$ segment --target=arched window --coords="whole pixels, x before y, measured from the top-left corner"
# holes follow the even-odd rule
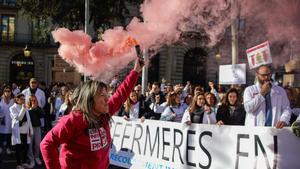
[[[28,84],[30,78],[34,77],[34,62],[32,58],[33,57],[25,57],[23,53],[19,53],[12,57],[12,58],[10,62],[10,82],[15,82],[19,84]]]
[[[206,81],[206,70],[207,60],[206,62],[207,57],[207,53],[201,48],[194,48],[187,51],[184,57],[183,77],[183,82],[189,81],[193,84],[196,84],[205,85]]]

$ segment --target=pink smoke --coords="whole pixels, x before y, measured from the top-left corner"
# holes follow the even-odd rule
[[[92,76],[96,79],[107,80],[123,68],[136,57],[134,49],[135,44],[132,39],[136,40],[142,48],[156,50],[165,45],[169,45],[180,40],[181,36],[188,32],[200,32],[207,37],[206,45],[212,47],[222,39],[226,29],[238,15],[242,18],[246,18],[246,29],[245,33],[246,45],[248,48],[267,40],[271,43],[272,49],[273,60],[275,64],[282,63],[282,58],[288,58],[292,47],[295,54],[300,52],[299,38],[300,40],[300,2],[297,0],[248,0],[189,0],[145,0],[140,9],[143,17],[143,22],[136,18],[133,18],[126,28],[120,27],[116,27],[112,29],[106,30],[102,36],[102,40],[95,43],[91,43],[91,38],[82,31],[70,31],[64,28],[58,29],[52,32],[55,41],[60,42],[59,55],[80,72],[88,76]]]
[[[91,43],[91,38],[82,31],[74,31],[72,32],[67,29],[63,28],[58,29],[52,32],[54,38],[56,42],[60,42],[59,55],[71,65],[77,68],[78,71],[88,76],[91,76],[96,79],[106,80],[110,78],[116,73],[123,68],[137,56],[133,48],[135,44],[128,43],[128,39],[134,38],[139,43],[142,48],[152,49],[156,50],[165,45],[169,45],[178,41],[182,33],[187,32],[205,32],[209,40],[207,45],[212,46],[218,42],[222,37],[221,35],[225,32],[225,28],[229,26],[233,18],[236,18],[236,10],[225,0],[163,0],[146,0],[141,6],[141,10],[144,21],[142,22],[134,17],[126,28],[121,27],[117,27],[105,31],[102,37],[102,40],[95,43]]]
[[[300,0],[258,0],[244,1],[240,0],[239,3],[241,7],[241,16],[246,19],[247,28],[245,37],[247,38],[247,47],[255,46],[261,42],[268,40],[270,42],[273,61],[273,65],[276,67],[284,64],[292,57],[300,57],[300,11]]]

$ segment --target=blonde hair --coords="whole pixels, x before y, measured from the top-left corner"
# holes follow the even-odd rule
[[[38,105],[38,101],[36,96],[34,95],[30,95],[26,104],[27,108],[29,109],[33,107],[32,100],[32,98],[36,98],[35,99]]]
[[[194,96],[190,107],[189,110],[190,113],[194,112],[196,109],[201,108],[197,105],[198,97],[202,95],[203,96],[205,100],[205,105],[206,103],[205,94],[203,92],[199,92],[194,95],[196,96]]]

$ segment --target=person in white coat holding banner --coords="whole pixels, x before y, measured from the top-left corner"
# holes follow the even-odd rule
[[[271,79],[272,72],[270,67],[266,65],[261,65],[256,70],[256,74],[257,82],[253,85],[246,88],[244,92],[244,105],[246,112],[245,126],[270,126],[278,128],[282,128],[285,126],[289,125],[289,121],[291,116],[290,104],[285,91],[282,87],[272,84]]]

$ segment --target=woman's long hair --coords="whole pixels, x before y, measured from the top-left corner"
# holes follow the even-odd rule
[[[179,94],[175,92],[170,92],[172,93],[169,93],[167,97],[168,97],[167,101],[167,105],[170,106],[177,106],[176,99],[176,98]]]
[[[228,99],[230,93],[236,93],[237,98],[236,105],[237,106],[241,104],[241,98],[239,94],[239,91],[235,88],[230,88],[227,92],[224,98],[222,105],[227,106],[225,107],[229,107],[230,106],[229,99],[229,97]]]
[[[91,80],[87,82],[82,85],[77,98],[75,98],[76,102],[76,104],[74,108],[76,110],[80,110],[83,114],[84,120],[85,120],[89,123],[89,127],[93,128],[97,128],[102,127],[106,120],[109,122],[111,118],[109,114],[109,112],[102,112],[104,113],[97,117],[93,111],[93,108],[95,103],[94,98],[99,90],[106,89],[107,91],[107,86],[105,83]]]
[[[212,93],[211,92],[207,92],[204,94],[205,98],[205,100],[207,96],[210,95],[213,97],[214,101],[213,105],[208,105],[207,99],[206,101],[206,105],[211,106],[209,107],[213,107],[217,105],[217,100],[216,96]]]
[[[14,97],[12,92],[12,88],[8,85],[4,85],[2,89],[2,95],[1,96],[3,100],[5,96],[4,97],[4,92],[7,90],[11,91],[10,92],[10,99]]]
[[[138,102],[139,100],[138,94],[134,91],[133,90],[130,94],[130,95],[126,100],[124,104],[124,111],[127,113],[129,113],[133,103],[131,99],[130,98],[131,95],[134,94],[136,95],[137,99]]]
[[[26,104],[27,108],[29,109],[33,107],[32,99],[34,98],[36,101],[38,105],[38,101],[36,96],[34,95],[30,95]]]
[[[190,113],[194,112],[196,109],[200,108],[197,104],[198,97],[201,95],[205,98],[204,92],[203,94],[203,92],[199,92],[194,95],[196,96],[194,96],[191,104],[189,110]],[[206,103],[206,99],[205,99],[205,103]]]

